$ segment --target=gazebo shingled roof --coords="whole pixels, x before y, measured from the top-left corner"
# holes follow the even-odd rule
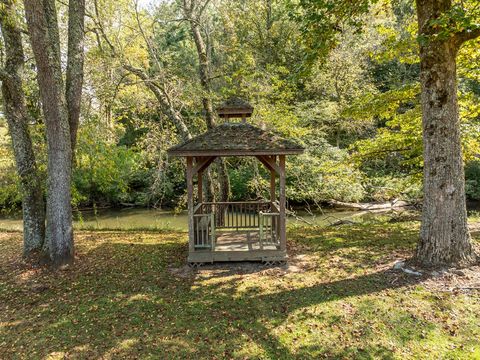
[[[266,131],[247,123],[224,123],[211,129],[204,133],[171,148],[167,151],[170,155],[181,156],[207,156],[205,155],[217,156],[265,155],[277,155],[298,154],[303,152],[304,150],[300,145],[291,140],[285,139],[273,133]]]

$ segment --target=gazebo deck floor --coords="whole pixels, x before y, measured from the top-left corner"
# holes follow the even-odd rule
[[[224,232],[218,232],[214,251],[247,251],[262,250],[259,240],[259,231],[226,231]],[[276,244],[264,243],[263,246],[263,250],[276,250],[278,249]]]
[[[254,230],[247,231],[225,231],[217,232],[215,247],[213,251],[209,249],[199,249],[189,252],[188,259],[188,263],[208,263],[218,261],[245,261],[284,262],[287,258],[286,251],[280,249],[279,245],[270,243],[265,243],[261,249],[259,239],[259,232]]]

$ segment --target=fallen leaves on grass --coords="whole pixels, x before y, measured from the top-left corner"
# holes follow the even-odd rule
[[[214,264],[195,270],[186,267],[186,234],[175,232],[77,232],[76,237],[76,263],[67,272],[38,267],[21,259],[21,233],[0,233],[0,358],[160,358],[198,359],[231,358],[398,358],[419,357],[474,358],[480,356],[479,330],[480,298],[478,292],[442,291],[437,285],[454,287],[465,286],[466,281],[477,281],[478,268],[459,273],[435,277],[413,277],[391,270],[395,260],[408,257],[414,249],[418,228],[418,223],[401,223],[357,225],[323,229],[296,228],[289,231],[289,262],[287,266],[269,267],[254,263]]]

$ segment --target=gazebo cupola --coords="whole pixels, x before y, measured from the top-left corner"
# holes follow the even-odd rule
[[[168,153],[173,156],[181,156],[186,158],[189,231],[189,249],[188,262],[193,265],[216,261],[234,261],[255,260],[267,262],[286,261],[286,247],[285,157],[302,153],[304,149],[294,141],[283,138],[274,133],[263,130],[246,122],[246,118],[251,117],[254,108],[241,99],[231,98],[216,110],[220,118],[241,118],[242,122],[226,122],[210,129],[206,132],[169,149]],[[259,201],[203,202],[202,181],[204,172],[217,157],[228,157],[231,156],[255,156],[266,168],[270,174],[270,198]],[[194,177],[197,177],[197,198],[194,200]],[[276,179],[278,177],[278,193]]]
[[[217,113],[220,118],[241,118],[242,122],[246,122],[246,118],[251,117],[253,112],[253,108],[250,104],[245,101],[241,99],[236,97],[232,97],[227,100],[224,104],[217,108]]]

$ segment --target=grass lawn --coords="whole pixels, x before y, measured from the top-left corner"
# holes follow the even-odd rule
[[[21,234],[4,232],[0,234],[0,359],[74,358],[135,358],[190,359],[259,358],[272,359],[363,358],[480,359],[480,291],[461,285],[476,275],[474,271],[457,275],[450,273],[436,277],[408,275],[391,269],[395,261],[409,256],[416,243],[418,223],[375,223],[322,229],[298,228],[289,230],[289,266],[272,268],[246,263],[213,265],[194,271],[184,266],[187,248],[185,232],[76,232],[76,263],[73,268],[56,271],[35,268],[21,260]]]

